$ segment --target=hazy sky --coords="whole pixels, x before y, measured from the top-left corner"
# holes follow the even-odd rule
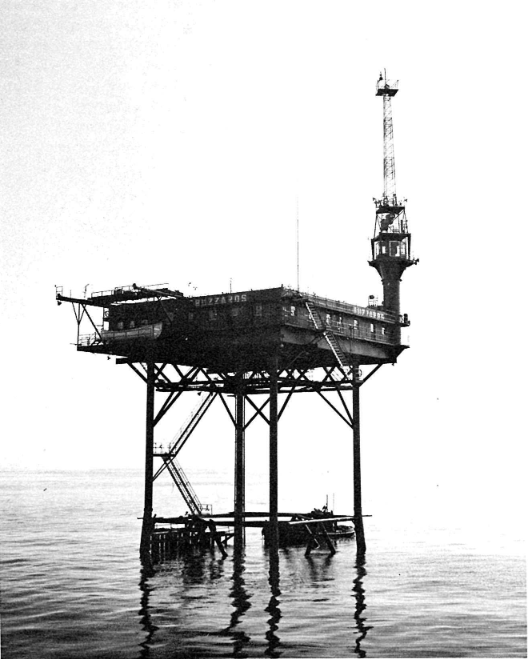
[[[247,289],[296,283],[296,197],[299,201],[301,245],[301,289],[359,304],[382,291],[377,273],[367,265],[374,214],[372,199],[382,193],[382,101],[374,95],[380,69],[401,82],[393,103],[397,191],[408,199],[407,211],[418,265],[404,273],[401,311],[409,313],[411,347],[395,367],[385,366],[363,389],[363,452],[365,491],[433,500],[437,490],[466,512],[518,511],[525,480],[525,351],[520,340],[525,330],[523,233],[526,219],[526,16],[522,2],[341,2],[282,1],[6,0],[0,4],[0,123],[4,403],[1,464],[48,469],[143,465],[144,387],[132,371],[105,358],[75,353],[75,320],[69,307],[54,305],[54,284],[78,294],[131,283],[166,283],[186,293],[205,293]],[[349,489],[350,436],[344,424],[319,402],[295,401],[280,426],[282,482],[295,472],[324,474],[306,487]],[[183,466],[232,464],[233,436],[226,413],[218,406],[182,454]],[[248,471],[266,463],[266,428],[256,426],[248,435]],[[160,432],[160,439],[172,437],[195,400],[188,400]],[[281,487],[280,504],[288,508],[288,486]]]

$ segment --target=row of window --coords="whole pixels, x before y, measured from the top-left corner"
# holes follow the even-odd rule
[[[134,329],[137,327],[145,326],[149,324],[149,322],[147,319],[143,319],[137,322],[133,318],[125,323],[125,321],[118,321],[115,325],[115,330],[119,331],[127,329]]]
[[[338,330],[344,328],[343,317],[340,315],[325,313],[325,323],[326,327],[337,327]],[[358,319],[347,319],[348,328],[356,331],[359,329],[360,325]],[[289,310],[285,307],[284,312],[291,317],[296,317],[298,308],[292,305]],[[373,333],[376,331],[376,326],[374,323],[370,323],[370,332]],[[386,335],[386,330],[385,326],[378,326],[382,335]],[[306,316],[308,315],[304,310],[302,315]]]
[[[386,327],[382,325],[377,325],[373,323],[362,323],[357,319],[347,319],[347,325],[344,324],[342,316],[328,313],[325,316],[325,323],[327,327],[336,327],[338,331],[346,328],[355,332],[359,331],[361,326],[364,331],[370,331],[371,334],[376,334],[376,328],[381,336],[386,336]],[[292,305],[289,307],[283,307],[283,311],[286,316],[290,318],[300,318],[301,322],[305,321],[310,324],[309,315],[305,309]],[[215,307],[208,310],[208,317],[210,321],[216,321],[219,317],[218,311]],[[263,304],[256,304],[254,308],[255,311],[254,316],[258,318],[263,316]],[[229,312],[230,316],[234,318],[239,316],[240,309],[237,307],[230,307]],[[195,315],[192,311],[188,316],[191,322],[195,319]],[[223,318],[227,311],[223,309],[220,317]]]
[[[375,256],[381,255],[389,255],[395,257],[402,257],[407,258],[408,254],[408,249],[407,245],[405,241],[389,241],[388,246],[386,242],[380,243],[378,241],[375,245]]]
[[[122,320],[118,321],[115,325],[115,330],[120,331],[148,325],[149,321],[145,319],[138,321],[131,319],[126,322]],[[343,329],[343,317],[327,313],[325,316],[325,322],[327,327],[335,326],[339,329]],[[307,320],[309,315],[303,308],[299,314],[299,308],[293,305],[288,308],[284,306],[283,310],[286,315],[292,318],[300,316]],[[218,311],[215,307],[208,309],[208,316],[210,321],[214,321],[218,319]],[[360,327],[358,319],[351,319],[348,323],[348,328],[357,331]],[[255,317],[262,317],[263,313],[263,304],[254,305]],[[234,318],[238,317],[240,312],[240,308],[234,306],[229,308],[230,315]],[[195,312],[190,312],[187,319],[191,322],[195,320]],[[376,328],[375,323],[370,323],[370,332],[375,334]],[[386,335],[386,330],[385,326],[378,326],[382,335]],[[226,310],[224,308],[221,315],[225,314]]]

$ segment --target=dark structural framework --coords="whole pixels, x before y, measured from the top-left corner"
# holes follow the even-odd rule
[[[383,286],[383,303],[371,297],[366,307],[323,298],[284,287],[189,297],[163,286],[126,286],[80,298],[65,296],[59,287],[56,296],[58,303],[71,302],[77,322],[77,351],[114,355],[118,364],[128,365],[146,384],[145,496],[140,552],[145,559],[151,556],[157,523],[183,521],[183,518],[159,519],[153,513],[153,483],[164,470],[168,470],[188,506],[193,527],[186,537],[215,542],[224,555],[228,534],[217,532],[217,523],[233,526],[235,539],[243,544],[245,526],[266,525],[267,539],[272,550],[279,546],[278,472],[278,425],[288,403],[294,394],[312,392],[321,397],[352,431],[354,504],[353,519],[358,555],[366,551],[361,494],[360,441],[360,389],[383,364],[394,363],[407,346],[402,344],[401,327],[410,325],[406,314],[400,314],[400,280],[406,268],[418,262],[411,255],[411,235],[408,230],[404,201],[396,196],[391,98],[398,92],[398,83],[380,76],[375,93],[383,98],[384,156],[384,188],[382,198],[375,200],[376,215],[370,265],[379,272]],[[215,516],[200,501],[175,458],[215,399],[219,398],[233,424],[235,437],[234,512]],[[269,511],[257,514],[245,510],[245,431],[256,418],[263,418],[269,426]],[[198,406],[173,443],[165,447],[154,444],[154,428],[185,392],[202,392]],[[93,333],[81,336],[79,327],[84,319],[92,325]],[[234,412],[228,404],[228,397],[234,397]],[[154,457],[160,458],[160,466],[155,470]],[[329,398],[329,392],[337,392],[337,398]]]

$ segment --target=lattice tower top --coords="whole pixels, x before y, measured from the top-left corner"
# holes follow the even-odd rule
[[[376,96],[383,96],[383,124],[384,146],[384,183],[383,198],[378,205],[387,206],[399,206],[396,191],[395,160],[394,151],[394,141],[391,102],[391,97],[396,95],[398,91],[398,81],[388,80],[385,72],[378,78]]]

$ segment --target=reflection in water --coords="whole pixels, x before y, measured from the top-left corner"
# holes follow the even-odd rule
[[[279,559],[278,550],[270,548],[269,554],[270,566],[269,581],[272,594],[268,605],[265,610],[271,616],[268,621],[269,629],[265,635],[268,642],[268,646],[264,654],[271,657],[279,657],[282,653],[276,649],[280,644],[280,640],[276,632],[278,629],[278,624],[282,614],[279,607],[280,601],[278,597],[281,593],[279,586],[279,580],[280,576],[279,569]]]
[[[243,543],[237,539],[234,544],[233,561],[233,582],[230,594],[233,599],[232,606],[236,609],[232,612],[230,624],[228,630],[233,639],[233,657],[244,657],[249,656],[244,653],[244,649],[252,639],[242,630],[235,630],[244,614],[251,606],[250,600],[251,596],[246,590],[243,574],[245,570],[245,552]]]
[[[152,564],[148,561],[143,563],[141,571],[141,575],[139,585],[141,591],[140,608],[139,612],[140,618],[140,623],[144,630],[146,635],[144,640],[140,644],[141,649],[139,655],[141,659],[145,659],[149,657],[150,648],[153,636],[155,632],[158,628],[152,623],[149,608],[149,598],[152,588],[149,584],[149,578],[155,574]]]
[[[139,586],[141,594],[139,615],[141,625],[145,633],[145,638],[140,644],[139,658],[146,659],[151,656],[150,651],[154,644],[153,638],[159,627],[153,624],[151,617],[152,604],[150,600],[153,592],[156,588],[156,578],[166,582],[171,574],[176,576],[178,585],[178,595],[180,600],[184,600],[188,592],[192,592],[195,587],[221,579],[224,574],[224,559],[216,560],[214,552],[207,553],[201,550],[195,551],[183,552],[172,560],[158,565],[156,570],[150,560],[142,560],[141,576]],[[158,615],[166,614],[170,617],[175,614],[159,605],[155,610]],[[176,639],[180,651],[183,637]],[[201,632],[194,630],[195,635],[199,636]],[[177,621],[178,613],[176,617],[173,622]],[[156,643],[161,642],[158,637]],[[209,630],[206,635],[210,635]]]
[[[360,657],[366,657],[366,651],[361,649],[361,641],[366,638],[367,632],[373,627],[365,625],[366,617],[361,615],[367,606],[365,602],[365,591],[363,587],[362,580],[367,573],[365,566],[365,555],[358,554],[355,565],[357,572],[357,576],[353,582],[353,590],[356,603],[354,616],[358,634],[356,638],[354,652]]]
[[[210,556],[200,549],[193,551],[185,551],[178,557],[177,564],[181,566],[181,570],[182,584],[184,589],[190,587],[195,584],[203,584],[206,580],[206,572],[207,564],[210,563]]]
[[[315,560],[311,553],[305,557],[308,564],[313,583],[319,583],[325,580],[328,576],[329,569],[332,563],[333,555],[329,554],[324,557],[324,560],[321,556],[317,556]]]
[[[179,600],[200,601],[201,597],[195,597],[196,593],[203,593],[203,586],[224,578],[225,561],[217,561],[205,552],[186,552],[155,572],[151,565],[143,563],[139,585],[141,594],[140,621],[143,632],[143,640],[140,644],[139,659],[150,659],[154,646],[172,646],[176,653],[172,656],[180,656],[178,652],[195,653],[199,645],[201,653],[208,646],[213,657],[225,652],[225,643],[232,647],[230,657],[247,657],[259,644],[258,640],[249,636],[246,629],[258,612],[254,611],[250,619],[243,620],[246,613],[251,607],[253,595],[247,588],[246,547],[241,543],[235,543],[233,549],[231,585],[229,591],[231,609],[228,626],[218,631],[204,630],[189,617],[187,608],[181,610],[156,605],[156,616],[168,616],[172,626],[170,639],[160,638],[163,633],[152,621],[152,604],[150,600],[160,578],[166,580],[171,573],[176,579],[173,590],[160,590],[162,600],[168,593],[177,592]],[[334,599],[327,590],[335,578],[336,557],[319,555],[306,557],[298,552],[285,550],[280,552],[286,561],[283,567],[283,581],[289,589],[292,578],[299,579],[309,590],[313,587],[322,588],[321,594],[331,596],[314,601],[327,602],[332,612],[341,607],[338,599]],[[267,613],[264,656],[277,658],[281,657],[285,650],[278,633],[283,614],[280,607],[281,602],[279,550],[271,548],[262,555],[269,560],[269,576],[270,600],[263,610]],[[372,626],[367,625],[365,591],[363,585],[364,578],[367,574],[365,557],[357,555],[355,565],[355,576],[352,587],[354,625],[352,629],[354,642],[353,653],[360,657],[368,656],[362,644]],[[224,611],[226,593],[224,589],[222,599],[224,603],[216,601]],[[295,618],[304,614],[296,608],[293,614]],[[197,614],[204,605],[200,604],[195,610]],[[317,630],[311,629],[308,634],[318,634]],[[193,597],[187,598],[188,591]]]

